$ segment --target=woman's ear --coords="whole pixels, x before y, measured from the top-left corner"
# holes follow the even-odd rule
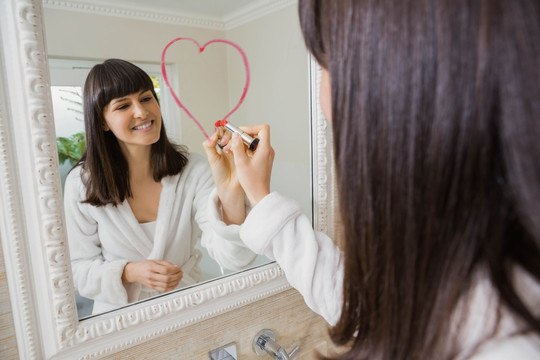
[[[104,121],[102,127],[105,132],[110,130],[110,129],[107,123]]]

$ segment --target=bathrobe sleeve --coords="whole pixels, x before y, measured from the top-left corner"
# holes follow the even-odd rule
[[[334,325],[339,319],[341,311],[342,299],[343,269],[341,252],[329,237],[322,233],[314,231],[310,219],[303,214],[301,207],[292,200],[274,192],[268,195],[252,208],[241,228],[240,235],[242,239],[255,253],[264,255],[275,260],[283,270],[290,284],[302,294],[307,305],[314,311],[324,317],[329,324]]]
[[[67,176],[64,191],[64,201],[67,233],[75,287],[82,296],[115,305],[124,305],[128,303],[127,293],[121,279],[124,267],[127,262],[126,258],[110,261],[106,261],[103,256],[101,243],[98,234],[97,222],[89,212],[91,205],[82,203],[85,192],[84,186],[81,180],[80,167],[72,170]]]
[[[240,225],[227,225],[221,219],[219,202],[216,189],[212,177],[211,172],[206,159],[199,154],[192,154],[191,162],[198,162],[200,170],[197,171],[200,181],[199,187],[194,203],[197,208],[196,213],[196,220],[202,231],[201,240],[201,245],[206,248],[210,256],[222,267],[229,270],[240,270],[245,268],[253,262],[256,256],[240,239]]]

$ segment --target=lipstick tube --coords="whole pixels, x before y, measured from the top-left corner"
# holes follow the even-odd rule
[[[232,133],[236,133],[240,135],[245,145],[248,146],[249,150],[253,151],[256,149],[258,142],[259,144],[259,140],[258,138],[254,138],[242,131],[234,125],[229,122],[228,122],[222,126]]]

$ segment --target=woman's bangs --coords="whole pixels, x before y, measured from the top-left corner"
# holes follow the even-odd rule
[[[104,108],[112,99],[119,98],[124,96],[142,91],[153,90],[153,85],[151,80],[146,73],[137,67],[133,66],[118,66],[118,64],[114,64],[114,68],[104,70],[99,78],[100,85],[97,88],[101,90],[98,95],[98,102]],[[110,64],[102,64],[105,67]]]

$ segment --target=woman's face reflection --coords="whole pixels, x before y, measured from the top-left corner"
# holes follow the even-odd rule
[[[161,124],[161,114],[159,105],[149,89],[138,93],[131,94],[111,100],[104,110],[104,117],[105,121],[104,130],[113,132],[122,147],[130,145],[150,145],[159,140]]]

